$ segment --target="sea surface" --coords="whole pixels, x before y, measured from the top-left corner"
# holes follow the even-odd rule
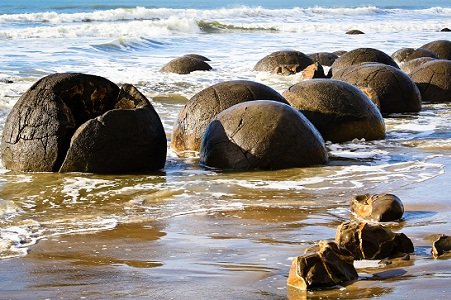
[[[253,299],[357,298],[412,298],[445,299],[451,292],[451,261],[430,259],[431,241],[440,233],[451,234],[451,104],[425,104],[418,114],[397,114],[386,117],[387,139],[379,141],[356,140],[339,144],[327,143],[331,162],[327,166],[274,171],[220,172],[200,168],[197,156],[180,158],[169,149],[166,167],[160,172],[143,175],[104,176],[78,173],[64,174],[10,172],[0,165],[0,298],[26,299],[47,298],[134,298],[175,299],[186,298]],[[2,0],[0,4],[0,134],[9,112],[20,96],[39,78],[57,72],[80,72],[103,76],[118,84],[132,83],[149,98],[162,119],[169,143],[174,122],[187,100],[202,89],[222,81],[242,79],[262,82],[281,92],[300,80],[299,76],[282,76],[252,71],[256,61],[273,51],[291,49],[309,53],[371,47],[390,54],[403,47],[417,48],[430,41],[451,38],[451,34],[440,30],[451,25],[451,1],[264,1],[87,1],[16,1]],[[351,218],[349,203],[352,195],[383,192],[397,194],[405,204],[406,214],[402,224],[392,224],[393,229],[406,233],[414,241],[415,253],[409,262],[389,267],[366,261],[359,268],[360,281],[334,290],[291,295],[285,285],[291,259],[320,240],[334,238],[336,225]],[[158,70],[171,59],[189,53],[201,54],[211,59],[212,72],[194,72],[188,75],[164,74]],[[351,29],[363,30],[364,35],[345,35]]]

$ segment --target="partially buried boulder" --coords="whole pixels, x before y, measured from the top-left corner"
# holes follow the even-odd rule
[[[451,255],[451,237],[446,235],[441,234],[433,243],[432,248],[432,253],[434,258],[437,258],[443,256],[447,256]]]
[[[437,59],[439,60],[433,60],[420,65],[417,68],[413,69],[409,75],[418,87],[422,95],[423,101],[432,102],[451,102],[451,60]]]
[[[203,59],[192,56],[183,56],[172,60],[162,67],[160,71],[166,73],[188,74],[195,71],[209,71],[213,68]]]
[[[377,97],[379,102],[380,110],[383,114],[409,112],[418,112],[421,108],[421,95],[415,83],[403,72],[397,68],[388,65],[377,63],[366,63],[341,69],[334,73],[333,79],[342,80],[357,86],[362,89],[370,87]]]
[[[391,56],[396,62],[400,63],[404,63],[417,58],[426,57],[437,58],[437,56],[431,51],[427,49],[419,48],[416,49],[412,48],[403,48],[394,52]]]
[[[451,60],[451,41],[447,40],[437,40],[426,44],[420,47],[420,48],[427,49],[431,51],[436,54],[436,56],[440,59],[444,59]]]
[[[202,136],[211,120],[218,114],[224,110],[236,104],[249,101],[258,100],[271,100],[288,104],[288,102],[277,92],[271,88],[263,84],[251,81],[226,81],[209,87],[199,92],[190,99],[180,113],[174,125],[171,142],[171,146],[176,152],[191,151],[199,151]]]
[[[406,73],[409,74],[416,68],[420,65],[433,60],[437,58],[427,57],[421,57],[419,58],[413,59],[406,62],[400,65],[401,70]]]
[[[123,97],[118,98],[120,89],[109,80],[98,76],[74,73],[64,73],[46,76],[34,84],[29,90],[25,92],[12,109],[6,121],[2,138],[1,150],[4,166],[8,169],[20,171],[47,172],[58,171],[62,165],[69,147],[72,136],[80,125],[103,114],[108,111],[115,109],[119,102],[133,108],[134,99],[124,100]],[[165,160],[166,150],[162,150],[157,158],[151,157],[158,161]],[[162,129],[161,122],[148,124],[146,126],[155,126]],[[136,128],[129,132],[130,136],[135,134]],[[84,153],[82,160],[92,154]],[[127,171],[134,172],[131,166]],[[113,143],[110,147],[114,148],[117,144]],[[135,157],[139,161],[143,157]],[[151,144],[158,144],[153,140]],[[75,171],[85,171],[80,169]]]
[[[346,34],[351,35],[357,35],[366,34],[362,31],[357,29],[352,29],[354,30],[350,30],[346,32]]]
[[[380,222],[387,222],[394,221],[398,220],[402,218],[404,212],[404,208],[402,203],[400,199],[396,196],[392,194],[365,194],[361,195],[358,195],[352,198],[351,205],[351,209],[357,216],[368,220]]]
[[[385,127],[383,118],[378,109],[364,93],[354,86],[342,81],[329,79],[313,79],[298,83],[290,87],[283,95],[292,106],[301,111],[318,130],[326,141],[341,142],[352,140],[356,138],[370,140],[383,139],[385,136]]]
[[[318,52],[316,53],[311,54],[307,55],[314,61],[312,62],[316,62],[322,65],[323,66],[331,66],[334,62],[339,56],[338,54],[327,52]]]
[[[346,283],[352,281],[357,280],[358,276],[353,264],[354,260],[351,253],[345,249],[338,247],[336,243],[321,241],[319,244],[319,252],[296,257],[292,261],[287,281],[288,286],[301,290],[307,290],[332,287],[337,285]]]
[[[261,100],[237,104],[220,113],[209,125],[202,139],[200,155],[201,163],[206,166],[224,169],[236,169],[240,170],[255,169],[278,169],[307,166],[327,163],[327,153],[322,137],[310,122],[298,111],[286,104],[265,100]]]
[[[365,222],[346,222],[338,226],[335,240],[338,245],[350,251],[355,259],[379,259],[412,253],[414,249],[412,242],[407,236],[402,233],[394,233],[389,229],[377,224],[372,225]]]
[[[340,70],[351,66],[360,64],[366,62],[373,62],[380,63],[392,66],[396,68],[399,68],[395,61],[391,57],[385,53],[377,49],[369,48],[358,48],[347,52],[335,60],[331,67],[330,71],[329,69],[330,76],[334,75],[334,73]]]
[[[290,51],[280,51],[274,52],[266,56],[259,61],[257,63],[254,68],[255,71],[261,71],[270,72],[278,74],[288,75],[293,74],[300,72],[308,66],[314,63],[312,59],[305,54],[301,52],[297,51]]]

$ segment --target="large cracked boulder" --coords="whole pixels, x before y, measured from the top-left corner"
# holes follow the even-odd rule
[[[171,146],[176,152],[191,151],[199,151],[202,136],[211,120],[218,114],[224,110],[236,104],[249,101],[258,100],[271,100],[288,104],[288,102],[277,92],[271,88],[263,84],[251,81],[237,80],[239,81],[228,81],[216,84],[201,91],[192,97],[187,103],[180,113],[174,125],[171,142]]]
[[[258,169],[280,169],[322,164],[328,161],[327,152],[322,137],[310,122],[297,110],[286,104],[265,100],[258,100],[235,105],[220,113],[209,125],[203,136],[201,145],[200,158],[202,164],[213,168],[241,170]]]
[[[358,48],[347,52],[335,60],[331,67],[329,71],[329,77],[333,76],[337,71],[356,65],[363,63],[372,62],[384,64],[399,68],[395,61],[387,54],[377,49],[371,48]]]
[[[417,68],[413,69],[409,75],[412,80],[416,83],[422,95],[423,101],[432,102],[451,102],[451,60],[436,59],[438,60],[433,60],[420,65]]]
[[[444,59],[451,60],[451,41],[447,40],[436,40],[423,45],[423,46],[419,47],[425,49],[432,51],[439,59]]]
[[[277,51],[270,54],[258,61],[254,68],[255,71],[259,71],[270,72],[278,74],[288,75],[298,73],[305,69],[308,66],[314,63],[312,59],[304,53],[297,51]]]
[[[385,127],[383,118],[378,109],[364,93],[356,87],[348,83],[342,81],[330,79],[313,79],[298,83],[290,87],[283,95],[292,106],[302,112],[318,130],[325,140],[336,142],[350,141],[356,138],[360,139],[371,140],[383,139],[385,136]]]
[[[308,290],[322,288],[329,288],[341,284],[347,283],[358,279],[358,274],[353,265],[354,259],[351,253],[345,249],[338,247],[336,243],[330,242],[320,241],[319,245],[319,249],[316,253],[308,254],[301,256],[295,257],[292,262],[287,281],[287,285],[300,290]]]
[[[427,57],[436,58],[438,57],[431,51],[427,49],[419,48],[416,49],[412,48],[403,48],[394,52],[391,56],[397,63],[405,63],[411,60],[423,57]]]
[[[135,99],[133,89],[126,87],[122,91],[112,82],[102,77],[90,75],[73,73],[52,74],[41,79],[25,92],[13,108],[6,121],[2,139],[1,149],[3,164],[7,169],[20,171],[47,172],[59,171],[71,146],[71,139],[79,127],[105,113],[114,110],[136,109],[136,102],[143,109],[153,111],[153,107],[144,96],[145,104],[140,100]],[[146,162],[150,160],[161,162],[154,168],[145,163],[139,170],[151,170],[163,168],[166,154],[166,146],[155,150],[156,145],[166,145],[164,131],[159,119],[145,125],[159,132],[158,136],[141,136],[140,143],[149,138],[152,139],[152,149],[146,147],[142,155],[134,158]],[[137,171],[131,167],[119,170],[110,169],[111,173],[122,172],[132,172]],[[139,128],[129,127],[128,131],[130,135],[138,135]],[[104,144],[109,147],[116,147],[121,141],[116,140],[111,144]],[[85,160],[92,153],[82,153],[80,159]],[[97,172],[97,170],[71,169],[71,171],[78,171]],[[158,155],[152,156],[145,159],[141,157],[158,152]],[[93,143],[92,138],[87,138],[85,144]],[[100,139],[106,138],[103,136],[91,136]],[[109,159],[103,155],[100,159]],[[127,146],[123,151],[130,151]],[[120,127],[121,123],[114,126]],[[128,95],[129,100],[124,95]],[[128,145],[132,147],[137,145]]]
[[[174,59],[170,61],[160,69],[160,72],[169,73],[188,74],[195,71],[209,71],[213,68],[204,60],[208,58],[204,58],[200,57],[192,55],[187,55],[180,57]]]
[[[369,88],[374,92],[378,99],[380,110],[382,114],[410,112],[417,112],[421,110],[421,95],[416,85],[409,76],[397,68],[388,65],[377,63],[365,63],[359,65],[348,67],[334,72],[333,79],[342,80],[354,85],[362,89]]]

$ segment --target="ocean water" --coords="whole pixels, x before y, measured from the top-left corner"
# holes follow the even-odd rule
[[[7,115],[22,93],[41,77],[57,72],[80,72],[103,76],[119,84],[132,83],[148,97],[160,115],[169,141],[174,121],[189,97],[211,85],[222,81],[241,79],[262,82],[281,92],[301,79],[297,76],[282,76],[251,71],[258,60],[275,50],[294,49],[307,53],[373,47],[390,54],[403,47],[418,47],[433,40],[450,39],[450,34],[439,30],[451,26],[451,2],[445,1],[250,1],[24,1],[4,1],[0,2],[0,133]],[[170,224],[163,230],[172,240],[182,231],[178,222],[187,217],[196,225],[214,228],[228,248],[241,247],[240,240],[250,241],[247,257],[237,256],[238,263],[262,264],[268,274],[276,270],[277,295],[286,295],[283,275],[287,270],[287,259],[294,254],[292,243],[301,248],[309,246],[319,239],[332,238],[334,226],[351,215],[348,208],[350,196],[360,193],[397,192],[407,194],[417,186],[447,175],[451,159],[451,116],[449,104],[425,104],[420,114],[398,114],[386,119],[387,140],[370,142],[360,140],[339,144],[327,143],[331,162],[324,167],[263,172],[216,172],[198,167],[198,157],[180,158],[170,150],[166,166],[162,173],[134,176],[102,176],[90,174],[29,174],[10,172],[0,165],[0,260],[24,260],[38,242],[66,235],[106,233],[126,224],[164,222]],[[430,195],[432,204],[448,209],[431,212],[413,212],[406,217],[406,228],[423,245],[436,230],[449,231],[451,220],[451,200],[443,200],[440,191],[435,191]],[[212,72],[195,72],[188,75],[164,74],[158,71],[169,60],[187,53],[198,53],[211,59]],[[255,210],[265,217],[249,217],[240,228],[224,220],[199,221],[195,218],[225,216],[237,219],[247,219]],[[273,251],[273,244],[285,246],[279,254],[285,261],[262,261],[264,251]],[[289,234],[280,230],[271,220],[270,212],[283,214]],[[192,262],[187,274],[197,274],[195,266],[206,272],[213,268],[200,259]],[[212,241],[199,233],[193,237],[198,245],[206,247]],[[290,210],[306,217],[300,224],[286,216]],[[159,255],[160,269],[171,266],[170,259]],[[361,29],[366,35],[351,36],[344,33],[351,29]],[[250,234],[265,235],[259,243]],[[415,199],[407,198],[407,205],[416,206]],[[235,239],[227,238],[228,233],[236,233]],[[252,261],[251,253],[255,253],[258,261]],[[448,183],[442,190],[451,192]],[[253,221],[259,229],[253,233]],[[450,279],[451,275],[445,272],[445,278]],[[251,272],[248,266],[243,272]],[[270,284],[265,281],[266,291]]]

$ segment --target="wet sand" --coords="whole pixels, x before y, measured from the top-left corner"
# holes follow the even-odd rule
[[[433,259],[430,254],[431,244],[437,233],[449,233],[451,218],[451,186],[448,181],[451,168],[448,150],[430,161],[444,165],[444,173],[432,179],[397,188],[394,182],[391,191],[403,200],[405,207],[405,221],[392,228],[403,232],[412,239],[416,250],[410,261],[397,262],[385,267],[358,269],[361,280],[340,288],[325,291],[301,292],[287,289],[286,282],[291,257],[303,254],[304,250],[320,239],[334,238],[336,226],[348,217],[331,213],[331,206],[311,208],[274,206],[249,206],[235,210],[189,213],[160,220],[118,225],[115,229],[88,234],[75,234],[58,236],[42,240],[32,248],[26,257],[0,260],[0,299],[105,299],[109,298],[174,299],[287,299],[314,299],[335,298],[348,299],[380,297],[386,299],[446,299],[451,292],[451,259]],[[335,196],[336,207],[346,207],[350,199],[346,196]]]

